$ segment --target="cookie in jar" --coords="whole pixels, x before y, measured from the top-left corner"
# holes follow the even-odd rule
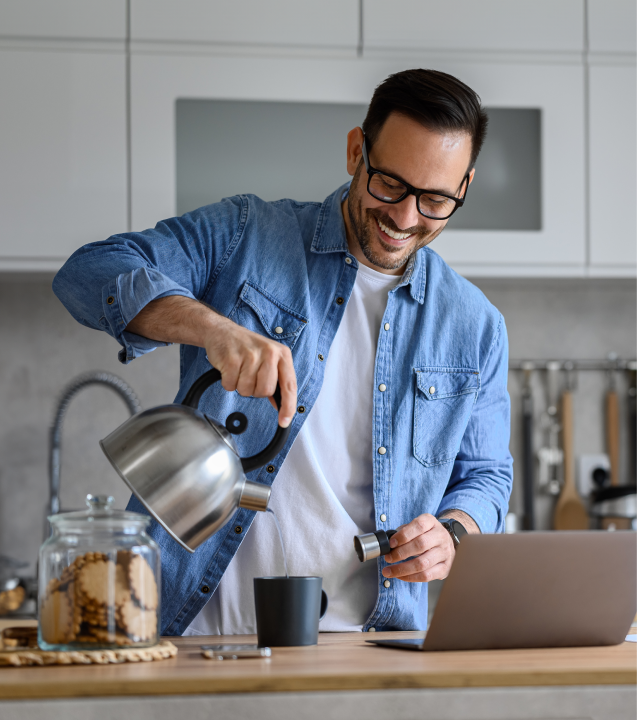
[[[144,532],[151,519],[145,515],[114,509],[112,497],[88,495],[87,500],[88,510],[62,513],[49,517],[53,535],[41,546],[39,564],[39,620],[38,645],[45,650],[108,649],[126,647],[147,647],[157,643],[160,624],[160,555],[158,545]]]

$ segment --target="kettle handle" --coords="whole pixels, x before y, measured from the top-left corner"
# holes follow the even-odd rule
[[[252,456],[241,459],[243,471],[246,473],[263,466],[277,455],[282,449],[288,438],[291,427],[285,428],[278,426],[272,441],[260,452]],[[216,382],[221,380],[221,373],[216,368],[212,368],[197,379],[188,391],[181,404],[196,409],[205,390]],[[273,397],[279,410],[281,405],[281,395],[278,382]]]

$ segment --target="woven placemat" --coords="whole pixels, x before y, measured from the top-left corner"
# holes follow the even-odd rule
[[[116,664],[130,662],[150,662],[175,657],[178,651],[176,646],[169,641],[164,640],[156,645],[146,648],[126,648],[110,650],[62,651],[46,651],[30,648],[18,648],[10,650],[0,650],[0,667],[6,667],[60,665]]]

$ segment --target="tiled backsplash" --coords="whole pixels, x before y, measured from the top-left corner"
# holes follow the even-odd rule
[[[34,563],[42,540],[43,520],[48,494],[48,434],[56,401],[65,385],[78,374],[95,369],[111,371],[125,379],[139,395],[144,408],[172,401],[178,387],[178,347],[162,348],[123,367],[117,360],[118,345],[108,336],[80,326],[65,311],[51,291],[51,275],[16,275],[0,275],[0,408],[0,552]],[[511,358],[603,358],[613,350],[623,357],[634,357],[636,344],[636,282],[629,280],[503,280],[481,279],[475,282],[504,314],[508,326]],[[129,494],[102,454],[97,442],[123,421],[127,413],[120,398],[105,387],[89,387],[72,400],[64,426],[61,470],[62,508],[80,507],[87,492],[113,493],[119,507],[124,505]],[[575,397],[576,424],[575,433],[576,452],[596,453],[604,450],[602,403],[605,381],[601,373],[581,373]],[[518,472],[520,467],[520,380],[514,372],[510,378],[513,420],[511,448]],[[537,518],[547,527],[550,520],[551,498],[540,499]],[[512,500],[512,511],[521,512],[521,495],[518,476]]]

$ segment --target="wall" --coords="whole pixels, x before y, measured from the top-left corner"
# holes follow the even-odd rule
[[[121,365],[117,358],[118,344],[105,334],[90,330],[76,323],[59,302],[51,290],[52,275],[16,275],[3,275],[0,280],[0,302],[4,310],[0,319],[0,546],[0,553],[34,562],[42,539],[44,514],[48,496],[48,433],[57,399],[68,382],[78,374],[89,370],[102,369],[118,374],[134,388],[144,407],[171,402],[178,384],[178,348],[174,346],[147,355],[127,366]],[[88,387],[74,399],[68,410],[62,440],[61,496],[62,508],[80,508],[87,492],[113,494],[120,508],[127,502],[128,492],[101,452],[97,442],[126,419],[128,413],[120,397],[105,387]]]
[[[163,348],[124,366],[117,361],[118,344],[106,335],[82,327],[69,316],[50,290],[52,275],[0,275],[0,415],[0,552],[34,563],[42,536],[44,507],[48,497],[47,462],[48,430],[61,389],[77,374],[97,368],[115,372],[132,385],[145,407],[172,401],[178,385],[178,347]],[[499,280],[481,279],[476,283],[503,313],[507,321],[512,358],[603,358],[611,349],[623,357],[634,357],[636,342],[636,296],[634,280]],[[119,506],[124,506],[128,493],[103,456],[97,442],[127,417],[121,399],[104,387],[85,389],[71,404],[64,426],[61,481],[63,508],[79,507],[88,492],[114,494]],[[576,452],[596,453],[604,450],[601,412],[605,378],[599,373],[581,373],[575,399],[576,419]],[[510,382],[513,405],[512,451],[519,467],[519,378],[512,372]],[[549,526],[551,498],[538,499],[538,514],[545,526]],[[513,511],[522,511],[518,480],[512,501]],[[541,389],[538,384],[537,401],[541,406]]]

